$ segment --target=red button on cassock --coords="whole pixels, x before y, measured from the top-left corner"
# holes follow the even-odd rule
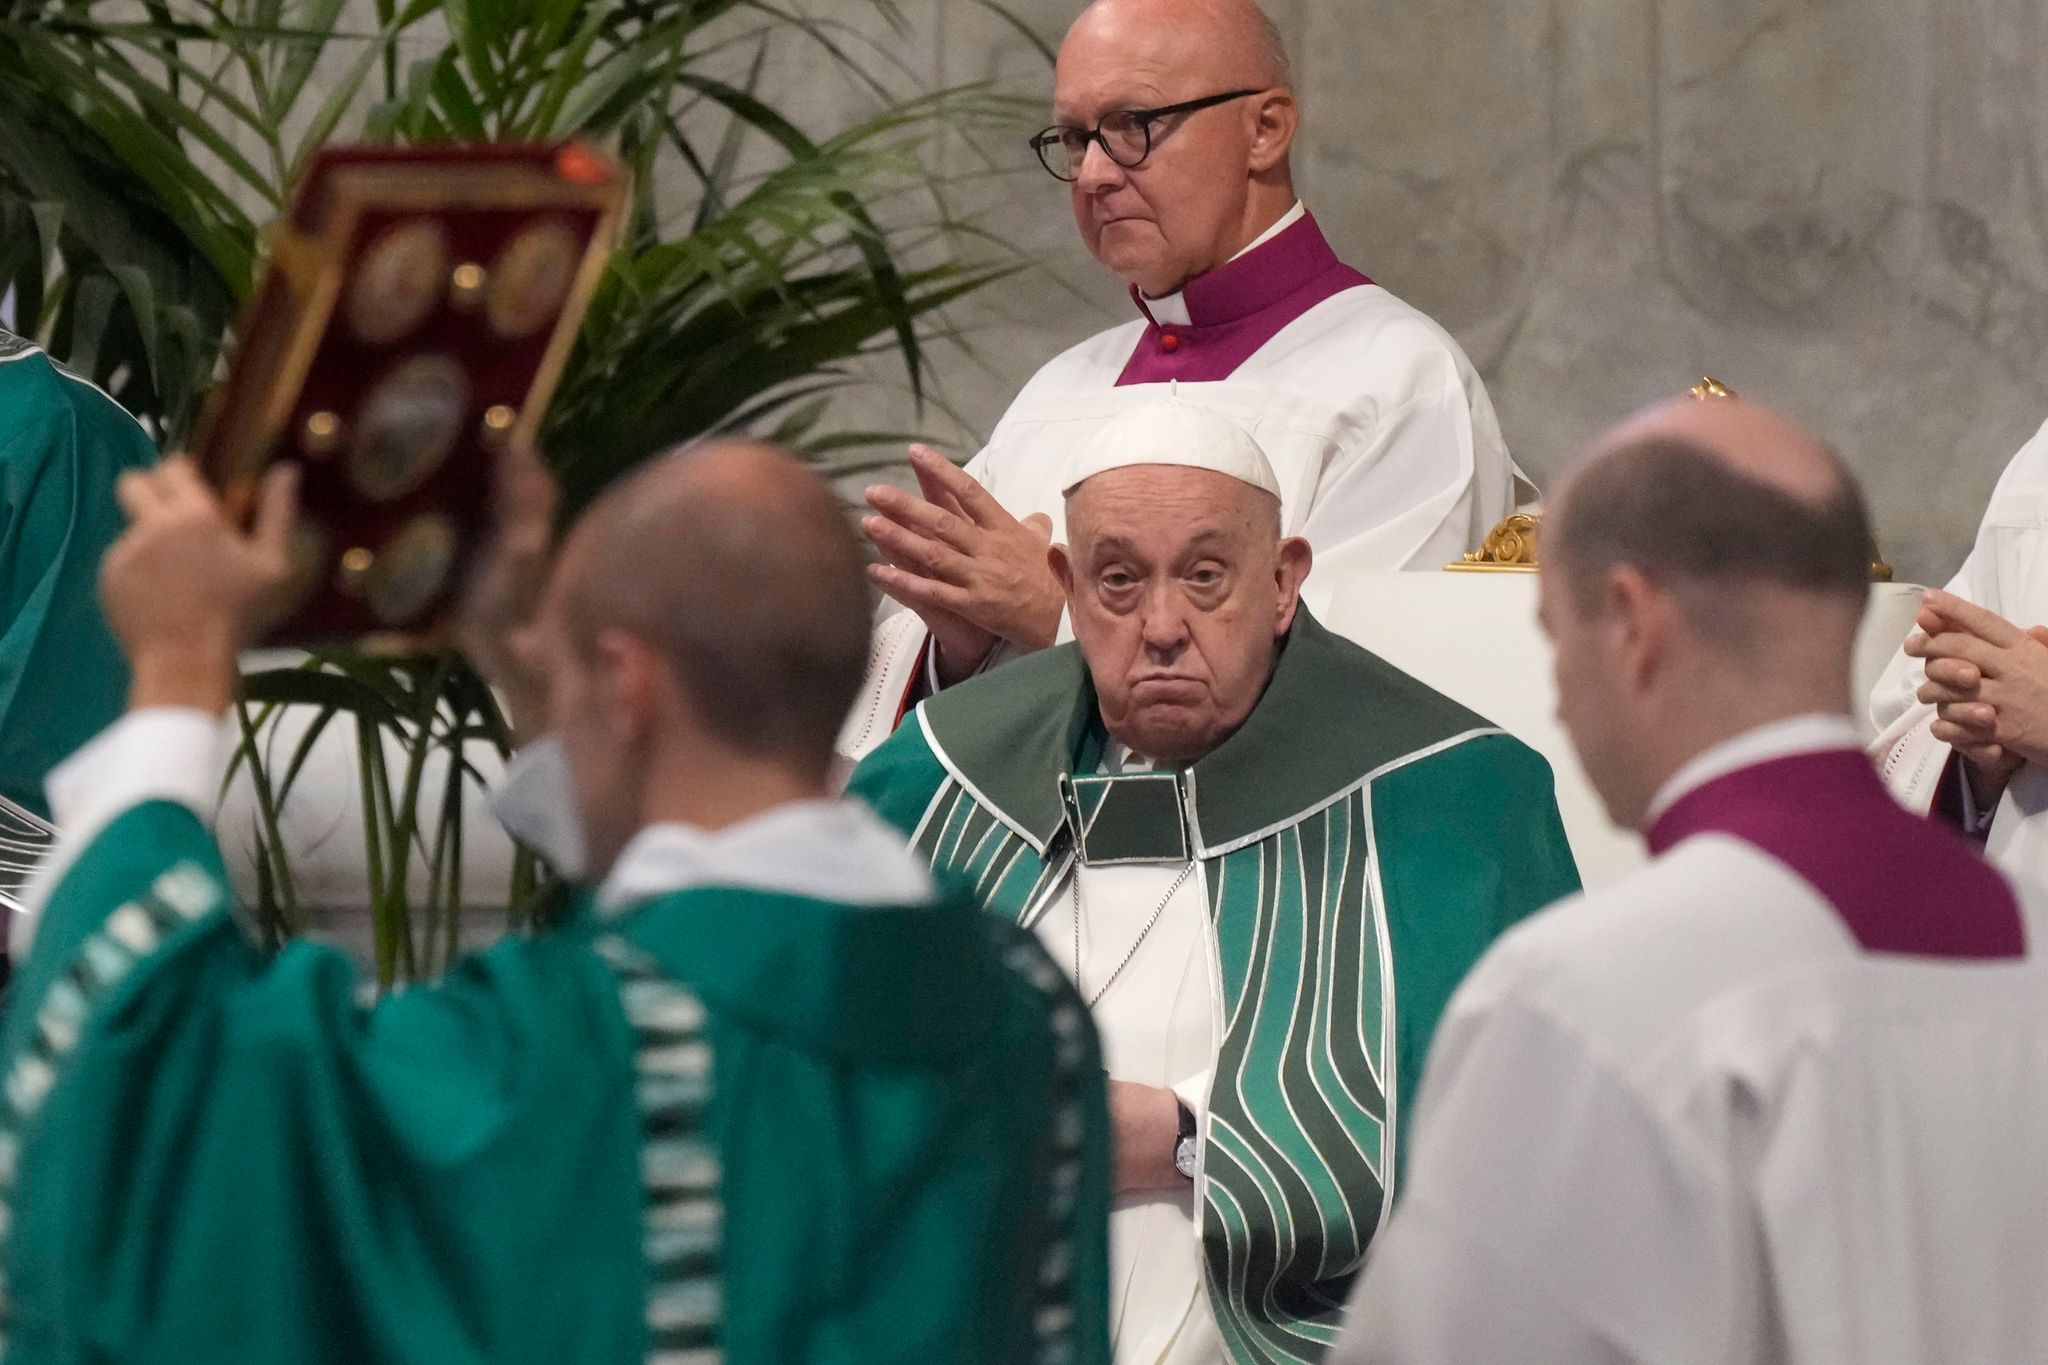
[[[1161,335],[1160,342],[1161,349],[1167,352],[1176,351],[1180,343],[1179,335],[1168,332]]]

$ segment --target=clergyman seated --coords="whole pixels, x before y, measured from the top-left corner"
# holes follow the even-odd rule
[[[1171,399],[1133,410],[1078,450],[1065,478],[1067,543],[1050,548],[1076,638],[925,700],[850,782],[941,873],[965,879],[988,912],[1034,930],[1093,1007],[1110,1076],[1117,1201],[1112,1219],[1112,1345],[1118,1362],[1316,1361],[1335,1335],[1349,1285],[1393,1197],[1411,1095],[1439,1012],[1462,974],[1504,928],[1578,885],[1543,758],[1477,716],[1319,625],[1297,599],[1312,556],[1303,539],[1282,536],[1278,487],[1263,451],[1242,427],[1212,411]]]

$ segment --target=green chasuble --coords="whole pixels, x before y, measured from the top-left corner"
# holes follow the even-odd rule
[[[159,801],[129,808],[86,847],[53,890],[0,1029],[0,1255],[7,1363],[540,1365],[1100,1362],[1106,1359],[1107,1120],[1095,1038],[1079,1001],[1035,942],[960,905],[851,906],[726,887],[683,890],[471,957],[444,982],[364,1007],[350,965],[332,950],[301,942],[265,957],[238,927],[213,841],[185,806]]]
[[[123,707],[128,675],[98,606],[97,576],[100,559],[125,524],[111,493],[119,473],[155,463],[156,450],[141,426],[109,397],[55,365],[42,351],[13,334],[0,330],[0,794],[47,817],[42,782],[49,768],[111,722]]]
[[[1300,609],[1265,693],[1245,724],[1210,755],[1181,772],[1165,804],[1168,842],[1183,838],[1205,877],[1222,1030],[1209,1101],[1199,1205],[1209,1302],[1228,1350],[1243,1365],[1319,1361],[1332,1340],[1369,1240],[1386,1217],[1401,1159],[1404,1124],[1438,1016],[1457,983],[1500,931],[1578,886],[1546,762],[1533,750],[1366,651],[1333,635]],[[967,879],[980,901],[1005,919],[1032,922],[1071,869],[1075,835],[1064,812],[1061,775],[1094,774],[1104,746],[1092,685],[1077,647],[1044,650],[928,700],[855,771],[851,789],[909,835],[934,867]],[[1084,782],[1071,795],[1095,860],[1141,845],[1160,808],[1156,778],[1130,789],[1124,830],[1106,829],[1107,797]]]

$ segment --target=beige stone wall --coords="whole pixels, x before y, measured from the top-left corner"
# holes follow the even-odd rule
[[[1905,576],[1940,580],[1961,560],[1997,472],[2048,412],[2048,13],[2039,0],[1271,0],[1294,53],[1309,122],[1297,169],[1304,194],[1347,259],[1446,324],[1486,374],[1512,448],[1540,482],[1606,422],[1708,374],[1801,416],[1839,444],[1871,490],[1884,549]],[[996,226],[1046,262],[974,310],[976,357],[942,356],[942,379],[969,431],[984,431],[1031,369],[1062,346],[1126,315],[1118,294],[1077,245],[1060,189],[1016,148],[1017,174],[976,187]],[[964,0],[907,5],[919,38],[902,57],[946,82],[996,77],[1049,90],[1049,74],[1026,42]],[[1054,39],[1077,8],[1074,0],[1013,0],[1012,8]]]

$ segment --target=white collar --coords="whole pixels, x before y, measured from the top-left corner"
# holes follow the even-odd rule
[[[931,902],[936,891],[928,869],[864,803],[851,799],[801,801],[783,805],[723,830],[711,832],[681,823],[659,823],[644,828],[625,846],[597,892],[599,909],[614,910],[629,903],[700,886],[741,888],[858,905],[913,905]]]
[[[1187,326],[1192,322],[1185,299],[1180,290],[1158,298],[1144,298],[1143,305],[1153,321],[1162,325]],[[1229,259],[1233,261],[1259,248],[1301,220],[1307,214],[1304,202],[1297,199],[1291,208],[1266,230]]]
[[[1712,780],[1758,764],[1796,754],[1848,749],[1860,752],[1866,747],[1859,731],[1846,714],[1813,712],[1756,727],[1713,746],[1692,758],[1667,780],[1652,799],[1640,824],[1647,831],[1678,800]]]

